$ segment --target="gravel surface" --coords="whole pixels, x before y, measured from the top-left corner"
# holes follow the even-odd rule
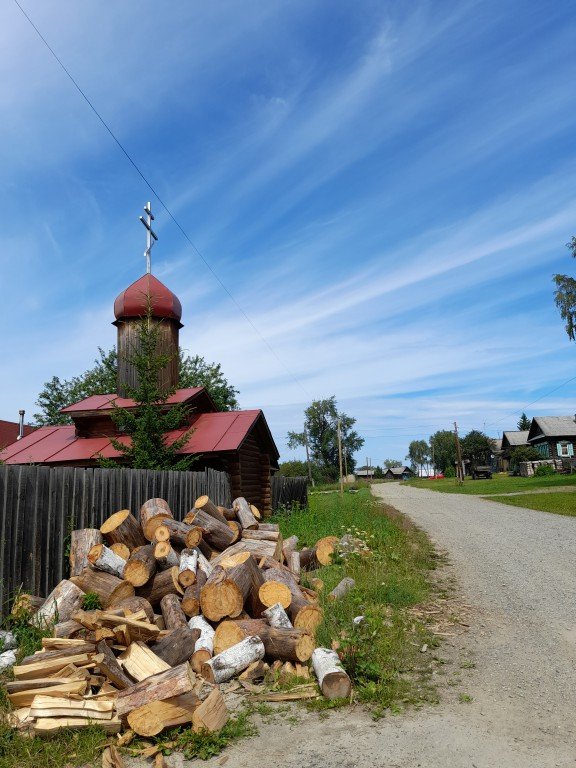
[[[327,720],[301,713],[299,724],[282,719],[260,725],[260,736],[240,743],[205,765],[233,768],[264,764],[286,768],[351,768],[355,766],[383,766],[395,768],[539,768],[576,766],[576,593],[576,519],[507,506],[469,496],[437,493],[393,484],[374,485],[375,494],[410,517],[429,533],[440,549],[447,549],[463,600],[474,606],[472,627],[465,637],[448,640],[439,653],[452,655],[451,682],[458,686],[443,688],[440,705],[374,722],[358,708],[333,712]],[[472,658],[477,669],[460,669],[458,658]],[[172,765],[183,765],[177,756]]]

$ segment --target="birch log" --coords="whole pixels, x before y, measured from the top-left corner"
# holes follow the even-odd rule
[[[202,676],[210,682],[219,684],[231,679],[245,669],[253,662],[264,658],[265,652],[264,646],[260,637],[250,637],[204,663],[202,667]]]
[[[195,644],[191,662],[195,672],[200,673],[202,668],[202,664],[212,658],[214,647],[214,639],[215,631],[209,623],[205,620],[203,616],[199,615],[191,618],[188,623],[189,629],[195,629],[200,631],[200,635]]]
[[[328,595],[328,600],[336,600],[342,597],[350,591],[355,585],[355,580],[349,577],[346,577],[339,582],[339,583]]]
[[[293,535],[286,539],[283,544],[283,553],[285,561],[288,566],[290,565],[290,559],[291,555],[297,548],[299,539],[297,535]]]
[[[262,612],[262,616],[266,618],[271,627],[291,629],[293,626],[284,608],[280,603],[276,603]]]
[[[88,555],[88,559],[91,565],[96,569],[113,575],[121,579],[126,563],[127,562],[104,544],[97,544],[90,549]]]
[[[33,616],[31,620],[36,626],[44,626],[49,625],[57,621],[62,622],[70,620],[75,612],[81,607],[82,602],[85,592],[73,582],[69,580],[62,580],[54,589],[46,599],[43,604]]]
[[[180,553],[179,574],[178,578],[179,582],[184,588],[188,587],[194,583],[196,579],[196,573],[198,566],[198,550],[194,549],[185,549]]]
[[[336,652],[330,649],[324,648],[316,648],[312,655],[312,665],[320,686],[323,695],[328,699],[345,698],[349,696],[351,691],[351,681],[344,669],[340,660]]]
[[[85,528],[86,529],[74,530],[71,534],[69,563],[70,561],[70,576],[78,575],[83,569],[89,565],[88,554],[93,546],[102,543],[103,539],[102,534],[99,529]]]

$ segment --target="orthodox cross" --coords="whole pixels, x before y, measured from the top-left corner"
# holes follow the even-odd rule
[[[147,274],[151,274],[151,250],[154,243],[158,238],[151,226],[154,217],[151,211],[151,203],[149,201],[144,208],[145,216],[140,216],[139,218],[147,230],[147,242],[144,254],[146,258],[146,270]]]

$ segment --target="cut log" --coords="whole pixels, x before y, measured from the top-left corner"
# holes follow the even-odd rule
[[[316,557],[316,547],[311,548],[305,547],[300,552],[300,563],[301,569],[306,570],[314,570],[320,566],[320,564]]]
[[[213,557],[217,554],[214,551],[209,545],[203,537],[197,544],[197,547],[206,560],[211,561]]]
[[[335,651],[325,648],[316,648],[312,655],[312,665],[320,686],[323,695],[328,699],[345,698],[349,696],[351,692],[351,681],[344,669],[338,655]]]
[[[145,502],[140,509],[139,516],[140,523],[144,536],[148,541],[152,541],[155,537],[155,531],[158,525],[162,524],[164,520],[172,519],[173,515],[166,501],[162,499],[156,498]]]
[[[310,578],[309,582],[311,586],[317,593],[322,591],[324,587],[324,583],[322,579],[318,578]]]
[[[61,622],[54,625],[53,632],[53,636],[56,638],[71,638],[84,629],[82,625],[72,620]]]
[[[289,586],[276,577],[278,571],[275,569],[269,569],[263,572],[264,582],[259,590],[259,597],[264,606],[269,607],[279,603],[283,609],[287,609],[290,605],[292,601],[292,594],[290,586]]]
[[[190,659],[193,655],[195,644],[200,634],[200,630],[196,629],[191,629],[187,626],[185,627],[179,627],[166,633],[162,638],[151,646],[153,652],[171,666],[176,666]]]
[[[195,732],[208,731],[215,732],[221,730],[228,720],[229,714],[223,697],[219,689],[215,688],[209,695],[195,710],[192,716],[193,729]]]
[[[147,583],[155,575],[157,563],[154,554],[155,544],[147,544],[147,545],[139,547],[132,552],[129,559],[125,564],[123,573],[124,579],[134,586],[139,587]]]
[[[113,575],[121,579],[126,563],[126,561],[109,548],[103,544],[97,544],[93,546],[88,554],[88,559],[93,568]]]
[[[206,494],[197,499],[194,505],[196,510],[202,510],[216,519],[225,524],[227,523],[227,519],[216,505],[215,506]]]
[[[268,541],[277,542],[280,537],[280,533],[274,531],[242,529],[242,539],[246,539],[260,541]]]
[[[125,674],[113,653],[105,642],[102,641],[97,644],[98,659],[97,663],[100,670],[107,678],[113,684],[120,689],[125,689],[131,687],[133,683]]]
[[[69,561],[70,565],[70,576],[78,575],[83,569],[89,565],[88,554],[94,545],[102,544],[103,538],[99,529],[86,528],[77,530],[71,532]]]
[[[303,662],[309,660],[315,647],[312,636],[298,629],[271,627],[262,619],[250,619],[246,620],[227,620],[218,625],[215,633],[214,644],[215,653],[220,653],[237,644],[248,637],[259,636],[264,645],[266,656],[276,660]]]
[[[267,585],[272,584],[278,590],[277,584],[283,584],[290,590],[291,598],[289,605],[284,606],[291,621],[295,628],[301,629],[313,635],[317,627],[322,621],[322,611],[318,605],[309,602],[300,588],[294,576],[287,569],[271,568],[264,572],[265,583],[260,589],[260,598],[263,603],[271,598],[267,596],[267,590],[271,589]],[[282,601],[275,599],[271,604]]]
[[[316,553],[316,558],[321,565],[327,565],[331,564],[333,555],[336,549],[338,542],[338,537],[334,536],[329,536],[319,540],[315,546]]]
[[[207,558],[203,553],[199,547],[195,548],[198,553],[198,557],[197,578],[198,576],[198,570],[202,570],[207,578],[209,577],[214,567],[212,563]]]
[[[203,616],[198,615],[191,618],[188,623],[189,629],[200,630],[200,635],[196,641],[194,648],[194,652],[191,659],[192,666],[195,672],[201,673],[202,664],[212,658],[214,650],[214,639],[215,631],[209,623],[205,620]]]
[[[301,571],[300,558],[300,552],[295,551],[290,554],[290,559],[287,561],[290,569],[295,576],[299,579]]]
[[[162,730],[191,722],[195,711],[201,703],[197,695],[193,691],[159,701],[153,701],[129,712],[127,719],[130,728],[137,734],[144,737],[150,737],[158,735]]]
[[[188,587],[186,589],[182,598],[182,609],[187,617],[192,617],[198,615],[200,611],[200,598],[201,590],[205,583],[206,583],[207,577],[204,571],[198,568],[195,583]]]
[[[139,682],[172,667],[158,656],[143,642],[138,641],[130,644],[128,648],[118,657],[118,661],[126,672],[135,680]]]
[[[255,505],[251,504],[250,505],[250,509],[253,515],[256,519],[256,520],[260,521],[262,516],[260,510]],[[258,485],[259,483],[260,478],[258,476]]]
[[[154,548],[154,555],[158,568],[164,570],[168,568],[177,567],[179,570],[180,561],[180,557],[172,547],[169,540],[165,541],[159,541]]]
[[[258,561],[263,558],[270,558],[279,561],[281,554],[281,547],[278,553],[278,543],[267,541],[258,541],[246,539],[242,539],[218,555],[211,561],[211,565],[215,567],[220,564],[222,560],[226,559],[240,552],[250,552]]]
[[[234,542],[235,533],[228,527],[227,522],[222,523],[221,521],[211,517],[208,513],[198,509],[192,521],[193,525],[200,527],[202,530],[202,540],[205,540],[210,547],[223,550],[230,546]],[[188,543],[187,546],[192,546]]]
[[[121,717],[133,710],[154,701],[160,701],[187,693],[193,689],[195,682],[195,676],[190,664],[184,663],[152,676],[128,689],[119,692],[116,698],[116,714]]]
[[[243,497],[238,497],[233,502],[233,508],[240,523],[243,529],[252,529],[256,530],[258,527],[258,521],[245,498]]]
[[[110,547],[111,550],[125,561],[129,560],[131,550],[129,548],[126,544],[119,542],[113,543]]]
[[[154,623],[154,612],[150,603],[144,598],[140,596],[132,596],[134,597],[127,598],[115,604],[115,609],[122,609],[125,615],[129,616],[132,614],[138,613],[143,611],[147,619],[150,623]]]
[[[174,520],[166,519],[155,529],[155,541],[169,541],[173,544],[182,547],[191,548],[197,546],[202,537],[202,529],[197,525],[191,525],[186,522],[182,522]]]
[[[263,576],[254,559],[250,556],[246,561],[227,570],[221,567],[215,569],[206,583],[201,590],[200,599],[201,609],[204,616],[211,621],[218,621],[223,618],[229,616],[233,618],[239,616],[242,611],[245,602],[250,603],[249,613],[254,616],[259,616],[264,607],[259,598],[259,589],[263,581]]]
[[[179,597],[174,594],[167,594],[160,600],[160,606],[166,630],[173,629],[184,626],[188,626],[188,621],[182,609]]]
[[[42,606],[45,601],[45,598],[38,596],[31,595],[25,592],[18,592],[12,604],[11,614],[15,617],[19,618],[34,613]]]
[[[241,539],[242,535],[242,530],[241,526],[238,521],[227,521],[227,525],[232,531],[234,535],[234,539],[232,543],[234,543]]]
[[[193,584],[196,580],[196,573],[198,565],[198,557],[199,553],[197,549],[183,549],[180,555],[179,572],[178,581],[185,588]]]
[[[172,594],[183,595],[183,590],[178,581],[178,568],[174,567],[157,573],[150,582],[139,588],[139,595],[145,597],[150,603],[154,607],[160,604],[161,599],[168,594]]]
[[[20,663],[22,665],[36,664],[39,662],[50,662],[53,660],[61,659],[64,663],[68,664],[68,657],[75,656],[79,654],[95,654],[96,648],[94,643],[82,642],[81,644],[69,646],[49,651],[43,651],[29,655],[23,658]]]
[[[218,509],[227,520],[230,521],[236,520],[236,514],[234,510],[219,506]]]
[[[126,768],[126,764],[120,754],[117,747],[112,744],[104,749],[102,753],[102,768]]]
[[[346,577],[339,582],[339,583],[328,595],[328,600],[336,600],[342,597],[350,591],[355,585],[355,580],[349,577]]]
[[[122,510],[115,513],[106,519],[100,528],[100,530],[108,544],[123,543],[131,550],[146,543],[145,539],[140,526],[136,519],[130,512],[130,510]]]
[[[86,567],[79,576],[71,577],[70,580],[85,592],[94,592],[99,596],[102,606],[106,608],[113,605],[118,602],[134,595],[134,586],[127,581],[118,578],[110,574],[101,571],[97,571]]]
[[[293,626],[281,603],[276,603],[262,612],[262,616],[266,618],[271,627],[291,629]]]
[[[279,532],[280,528],[278,524],[272,523],[267,523],[259,522],[259,526],[258,530],[263,530],[268,531]]]
[[[265,652],[264,645],[259,637],[249,637],[237,645],[234,646],[204,663],[202,669],[202,676],[210,682],[218,684],[229,680],[249,666],[253,662],[264,658]]]
[[[54,589],[46,599],[43,604],[33,616],[31,621],[37,626],[42,627],[47,627],[53,624],[70,620],[75,612],[80,608],[85,592],[78,586],[70,580],[62,580]]]
[[[290,559],[291,555],[297,548],[299,539],[297,535],[292,535],[284,541],[283,546],[283,554],[285,561],[288,566],[290,565]]]

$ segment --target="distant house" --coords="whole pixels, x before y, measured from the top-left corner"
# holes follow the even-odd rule
[[[496,458],[499,471],[507,472],[510,467],[511,454],[516,448],[528,446],[528,440],[529,430],[524,431],[504,431],[501,443],[500,451],[495,453]]]
[[[375,467],[360,467],[354,471],[354,476],[356,480],[360,479],[369,480],[373,479],[375,470]]]
[[[15,422],[0,420],[0,450],[13,443],[17,440],[19,432],[19,424]],[[29,435],[34,429],[34,427],[24,425],[24,436]]]
[[[543,459],[554,459],[571,458],[575,456],[576,436],[576,416],[547,416],[533,418],[526,442],[535,448],[541,455]]]
[[[394,480],[398,481],[402,480],[406,480],[414,476],[413,471],[409,467],[405,466],[399,467],[392,467],[387,470],[384,474],[384,479],[389,480]]]

